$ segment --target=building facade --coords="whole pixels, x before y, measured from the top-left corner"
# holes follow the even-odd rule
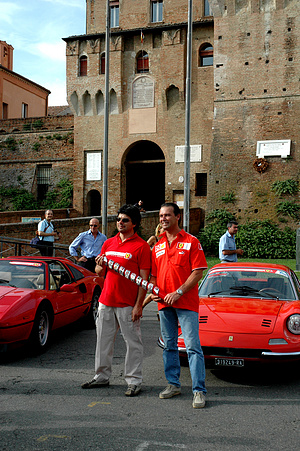
[[[295,0],[193,0],[191,137],[190,205],[209,212],[217,208],[230,208],[240,220],[272,218],[277,215],[274,208],[276,201],[271,186],[275,180],[299,179],[299,75],[300,71],[299,38],[299,2]],[[157,209],[164,200],[182,203],[184,177],[183,149],[185,138],[185,98],[188,0],[115,0],[110,2],[111,19],[109,100],[110,104],[109,134],[108,181],[109,188],[108,213],[113,214],[121,203],[144,200],[146,210]],[[68,102],[74,114],[74,207],[84,214],[99,214],[102,192],[102,160],[104,121],[106,0],[87,0],[86,35],[66,37]]]
[[[0,41],[0,119],[25,118],[47,116],[48,112],[48,98],[50,91],[17,73],[13,71],[13,47],[4,41]]]
[[[185,96],[188,2],[181,0],[148,1],[144,0],[137,2],[124,0],[111,2],[110,73],[110,97],[108,179],[109,190],[108,213],[113,214],[123,202],[135,203],[141,198],[147,210],[156,210],[164,200],[183,201],[183,177],[184,173],[183,148],[185,141]],[[87,31],[85,35],[66,38],[67,50],[67,82],[68,100],[74,114],[74,159],[74,207],[84,214],[97,213],[89,209],[89,205],[101,205],[102,189],[102,172],[97,171],[102,159],[104,124],[105,60],[105,32],[106,0],[87,0]],[[192,153],[191,174],[191,207],[206,208],[207,185],[212,137],[213,104],[213,19],[205,0],[197,0],[194,6],[192,75],[191,136]]]

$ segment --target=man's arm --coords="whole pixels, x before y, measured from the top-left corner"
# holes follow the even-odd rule
[[[132,312],[132,320],[133,322],[141,318],[142,317],[143,303],[144,299],[146,295],[146,290],[145,290],[141,287],[139,287],[135,305],[134,306]],[[149,274],[150,274],[150,270],[145,270],[141,269],[139,274],[144,280],[148,280]]]
[[[193,288],[199,281],[202,277],[203,273],[203,269],[197,269],[193,271],[192,271],[188,278],[186,280],[182,285],[177,288],[182,290],[183,294],[185,294]],[[175,302],[182,296],[180,295],[175,291],[176,292],[169,293],[164,297],[163,302],[171,306]],[[152,300],[157,302],[162,301],[162,299],[157,296],[152,294]],[[156,278],[152,275],[149,282],[155,284],[156,286]]]
[[[225,255],[232,255],[234,254],[243,255],[243,251],[242,249],[228,250],[224,249],[223,251],[222,249],[222,254]]]

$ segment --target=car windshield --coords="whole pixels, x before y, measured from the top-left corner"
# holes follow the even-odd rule
[[[45,266],[42,262],[22,261],[14,261],[0,260],[0,286],[8,286],[20,288],[39,289],[45,289]]]
[[[287,272],[280,270],[264,268],[249,268],[245,269],[237,268],[230,268],[226,269],[213,269],[209,271],[199,288],[199,296],[217,296],[263,298],[289,300],[296,300],[295,290],[293,290],[291,280]]]

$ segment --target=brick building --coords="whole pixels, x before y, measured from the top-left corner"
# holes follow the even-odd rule
[[[299,140],[299,1],[293,0],[193,0],[191,137],[192,153],[190,206],[210,211],[216,208],[230,207],[240,219],[274,217],[274,195],[269,188],[275,179],[298,178],[299,170],[298,144]],[[147,210],[157,209],[163,200],[182,201],[184,166],[181,152],[185,137],[185,90],[188,0],[119,0],[110,2],[111,16],[110,60],[110,109],[108,179],[109,185],[108,213],[114,213],[120,204],[143,199]],[[92,169],[100,167],[103,146],[105,69],[105,32],[106,0],[87,0],[86,35],[66,37],[68,102],[74,114],[75,147],[74,152],[74,207],[84,214],[99,214],[102,189],[101,173]],[[269,167],[265,172],[257,172],[252,165],[261,154]],[[233,203],[222,203],[221,199],[230,194],[237,200]],[[285,152],[280,153],[280,146],[288,147],[288,159]],[[259,141],[258,151],[268,149],[256,156]]]
[[[300,2],[296,0],[245,0],[237,1],[212,1],[214,17],[214,112],[213,131],[207,201],[210,210],[230,206],[220,202],[220,198],[234,192],[237,201],[230,208],[241,220],[252,219],[278,219],[275,206],[280,201],[298,202],[299,194],[281,199],[270,189],[273,182],[291,179],[299,181],[300,105],[300,49],[299,45],[300,31]],[[259,172],[255,169],[257,157],[263,157],[267,166],[266,172]],[[287,215],[285,220],[291,221]]]
[[[148,1],[144,0],[137,2],[123,0],[119,2],[111,2],[110,77],[110,105],[108,175],[109,186],[108,213],[112,215],[123,202],[137,202],[141,197],[147,210],[157,209],[165,199],[183,201],[183,186],[184,164],[182,160],[182,147],[185,141],[185,94],[186,54],[188,2],[181,0]],[[94,204],[100,209],[102,189],[100,174],[92,170],[100,162],[103,146],[105,74],[105,31],[106,1],[87,0],[87,31],[85,35],[65,38],[67,58],[67,82],[68,100],[74,114],[74,208],[85,214],[99,214],[100,210],[92,210]],[[213,18],[210,14],[207,1],[197,0],[194,7],[191,132],[191,144],[193,148],[193,161],[191,165],[191,207],[206,208],[206,192],[212,137],[213,105],[213,74],[212,57],[213,35]]]
[[[43,87],[13,71],[13,47],[4,41],[0,41],[0,119],[21,118],[26,118],[40,116],[47,116],[48,102],[48,98],[50,91]]]

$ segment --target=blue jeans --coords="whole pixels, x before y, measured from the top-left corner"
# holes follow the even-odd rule
[[[193,393],[200,391],[206,394],[205,381],[205,365],[203,352],[200,344],[199,331],[199,325],[198,312],[182,309],[176,309],[172,307],[168,307],[159,311],[162,337],[164,342],[163,359],[166,378],[169,384],[180,387],[180,363],[178,349],[178,321],[179,321],[182,331],[187,352],[192,383]]]

